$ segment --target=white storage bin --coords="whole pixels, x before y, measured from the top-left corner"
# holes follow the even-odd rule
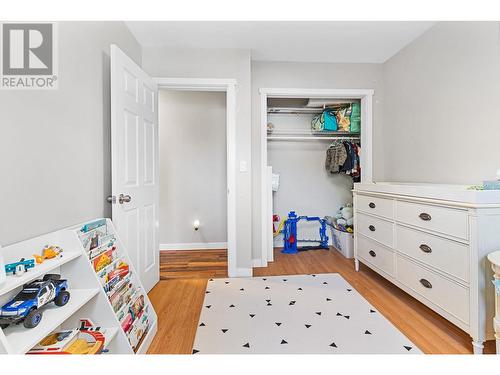
[[[340,252],[344,257],[349,258],[354,258],[354,238],[352,233],[344,232],[338,230],[332,227],[331,226],[332,243],[336,250]]]

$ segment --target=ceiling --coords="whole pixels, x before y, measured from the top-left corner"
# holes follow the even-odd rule
[[[242,21],[132,21],[125,22],[140,44],[144,47],[196,48],[245,49],[251,50],[252,60],[265,61],[326,62],[347,63],[382,63],[392,56],[435,24],[436,22],[412,21]]]

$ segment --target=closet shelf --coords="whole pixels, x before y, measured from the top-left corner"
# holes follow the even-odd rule
[[[297,132],[289,131],[285,132],[281,131],[274,131],[272,132],[268,132],[267,139],[270,140],[336,140],[340,139],[347,140],[360,140],[360,133],[340,132],[319,132],[314,131],[304,132],[305,131]]]
[[[321,114],[325,109],[325,107],[268,107],[267,112],[269,114]],[[344,101],[336,103],[331,103],[326,106],[326,108],[333,109],[338,108],[342,108],[348,106],[353,103],[353,101]]]

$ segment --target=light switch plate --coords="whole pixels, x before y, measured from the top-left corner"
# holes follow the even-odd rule
[[[239,168],[240,172],[247,172],[248,168],[247,167],[247,162],[245,161],[240,161],[240,166]]]

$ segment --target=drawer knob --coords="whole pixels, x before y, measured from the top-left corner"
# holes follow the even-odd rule
[[[375,251],[371,250],[369,252],[370,256],[375,257],[376,257],[376,255]]]
[[[371,225],[370,224],[369,229],[370,231],[374,232],[376,230],[375,226]]]
[[[431,215],[427,213],[421,213],[420,215],[419,213],[419,217],[423,220],[426,221],[430,221],[431,219]]]
[[[369,205],[369,207],[373,209],[376,208],[376,204],[372,202],[370,202]]]
[[[428,280],[424,279],[420,279],[420,283],[426,288],[431,289],[432,287],[432,285]]]
[[[432,253],[432,249],[427,245],[426,244],[422,244],[418,247],[425,253]]]

